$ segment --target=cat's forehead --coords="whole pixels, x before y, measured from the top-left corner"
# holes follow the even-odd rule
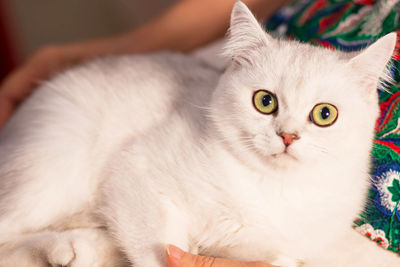
[[[328,50],[297,43],[285,43],[272,52],[267,54],[259,73],[261,81],[267,89],[277,95],[282,105],[298,105],[317,102],[332,101],[342,95],[347,82],[346,65],[342,55],[338,52],[334,52]]]

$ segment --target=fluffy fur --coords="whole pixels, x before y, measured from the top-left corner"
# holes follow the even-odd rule
[[[161,54],[100,59],[62,74],[41,86],[16,113],[0,136],[0,266],[49,266],[68,265],[72,267],[109,266],[165,267],[165,244],[171,243],[195,253],[241,260],[261,260],[285,267],[298,266],[399,266],[400,259],[395,255],[383,250],[351,229],[353,219],[364,203],[368,184],[369,154],[372,144],[374,124],[379,112],[376,86],[395,45],[395,34],[389,34],[356,56],[290,41],[276,40],[264,33],[248,9],[238,1],[232,13],[230,36],[225,52],[232,60],[223,75],[192,57],[175,54]],[[314,125],[308,118],[311,110],[316,103],[331,103],[339,109],[339,117],[334,125],[323,128]],[[266,89],[275,94],[279,104],[278,112],[266,116],[256,111],[252,103],[253,93],[259,89]],[[280,136],[281,132],[296,134],[299,138],[286,148]]]

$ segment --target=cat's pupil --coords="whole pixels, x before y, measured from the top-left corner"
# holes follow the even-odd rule
[[[325,120],[326,119],[330,116],[330,109],[327,107],[323,107],[321,110],[321,118]]]
[[[269,106],[268,105],[272,104],[272,99],[271,95],[267,95],[263,96],[262,100],[262,104],[265,106]]]

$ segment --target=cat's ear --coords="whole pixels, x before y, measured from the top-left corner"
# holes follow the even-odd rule
[[[382,37],[359,54],[351,59],[349,63],[352,69],[355,70],[359,77],[366,86],[374,91],[378,84],[380,78],[387,81],[390,79],[387,73],[386,66],[390,60],[396,45],[397,37],[396,33],[392,32]]]
[[[250,55],[260,50],[260,47],[265,47],[274,39],[266,34],[254,16],[244,3],[237,1],[234,5],[231,15],[230,26],[227,43],[225,47],[224,55],[231,57],[234,62],[240,65],[251,63]]]

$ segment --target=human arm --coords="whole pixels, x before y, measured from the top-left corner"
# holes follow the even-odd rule
[[[38,81],[46,79],[54,73],[91,58],[104,55],[114,54],[140,53],[163,50],[189,51],[224,35],[228,27],[230,12],[235,0],[182,0],[158,17],[129,32],[111,37],[92,40],[62,45],[50,46],[41,49],[4,80],[0,87],[0,129],[18,106],[31,92],[35,87]],[[259,17],[265,18],[288,0],[243,0],[255,13]]]
[[[266,263],[258,262],[241,262],[231,261],[219,258],[207,257],[197,255],[193,255],[185,252],[174,246],[170,245],[167,248],[167,261],[169,267],[274,267],[274,266]]]

